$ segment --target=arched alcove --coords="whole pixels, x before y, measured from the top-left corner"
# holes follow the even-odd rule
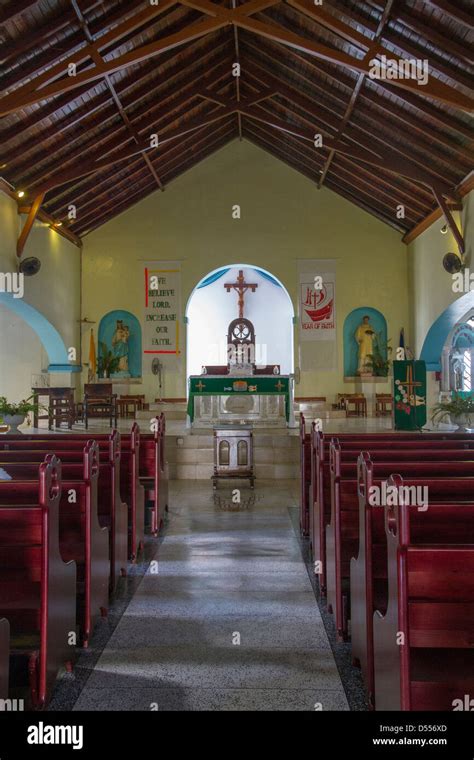
[[[474,306],[474,292],[470,291],[451,304],[448,308],[444,310],[431,326],[424,341],[421,353],[420,358],[426,362],[427,370],[432,371],[440,371],[441,369],[443,351],[452,332],[458,324],[464,320],[466,316]]]
[[[0,303],[23,319],[34,331],[38,336],[48,356],[49,362],[48,371],[53,372],[70,371],[79,371],[79,367],[71,365],[68,358],[67,348],[62,338],[56,328],[36,309],[22,299],[16,298],[10,293],[0,293]]]
[[[140,378],[142,374],[142,351],[141,328],[137,318],[130,312],[123,310],[114,310],[104,315],[100,322],[98,336],[98,351],[100,356],[101,344],[105,344],[108,350],[122,359],[122,368],[111,374],[111,378]]]
[[[196,285],[189,298],[186,308],[187,336],[187,376],[200,374],[203,365],[227,365],[227,329],[231,321],[238,316],[238,296],[235,291],[227,292],[223,284],[235,282],[241,269],[247,283],[258,285],[254,293],[247,291],[244,296],[244,316],[252,322],[255,329],[257,365],[278,364],[283,375],[293,372],[293,325],[294,309],[290,296],[281,282],[268,271],[245,263],[220,268],[209,273]]]
[[[355,377],[358,369],[358,355],[359,349],[355,334],[358,327],[363,321],[364,316],[369,316],[369,323],[377,335],[381,348],[386,347],[387,343],[387,324],[384,315],[378,310],[368,306],[364,306],[353,310],[347,316],[344,322],[343,333],[344,363],[344,377]]]

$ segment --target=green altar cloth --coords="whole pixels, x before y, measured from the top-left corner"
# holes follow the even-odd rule
[[[194,400],[195,396],[216,395],[283,395],[285,399],[285,414],[287,422],[289,421],[290,405],[290,385],[288,376],[270,375],[256,375],[245,377],[240,377],[228,375],[201,375],[189,377],[189,396],[187,408],[187,413],[191,423],[194,418]]]

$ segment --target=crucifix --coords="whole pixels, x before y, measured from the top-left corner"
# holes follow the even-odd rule
[[[237,282],[233,283],[228,283],[224,284],[224,288],[226,289],[229,294],[232,289],[237,290],[239,297],[238,301],[239,311],[239,318],[244,318],[244,295],[249,288],[254,293],[259,284],[246,283],[243,273],[243,270],[240,270],[237,278]]]

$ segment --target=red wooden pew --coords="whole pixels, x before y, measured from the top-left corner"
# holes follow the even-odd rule
[[[120,435],[121,449],[121,474],[120,479],[123,499],[127,501],[129,508],[129,557],[134,560],[143,545],[145,527],[144,502],[145,496],[144,487],[146,491],[147,504],[151,502],[149,525],[153,533],[157,533],[163,521],[164,513],[168,506],[168,475],[164,449],[165,431],[165,419],[163,414],[154,419],[154,433],[141,433],[137,422],[133,423],[131,433]],[[55,441],[54,449],[60,448],[64,442],[77,442],[67,448],[79,445],[91,436],[75,433],[60,433],[53,436],[38,434],[11,436],[5,442],[0,439],[0,449],[11,446],[11,441],[19,441],[20,445],[28,449],[28,441],[41,441],[50,445],[51,440]],[[106,446],[111,434],[95,433],[93,437],[97,440],[101,449]]]
[[[456,700],[463,702],[466,695],[474,695],[474,544],[458,544],[442,543],[442,536],[437,532],[435,544],[420,544],[415,538],[412,524],[413,512],[403,502],[399,507],[385,507],[385,528],[387,547],[388,585],[388,603],[384,613],[374,612],[375,705],[377,710],[453,710]],[[465,510],[465,505],[451,506],[445,525],[454,519],[454,510]],[[400,486],[404,483],[399,475],[390,479],[390,485]]]
[[[359,454],[358,469],[359,531],[358,552],[351,558],[350,569],[351,625],[351,643],[353,660],[360,666],[369,694],[369,702],[374,703],[373,638],[373,616],[375,609],[385,612],[388,592],[387,581],[387,548],[385,530],[385,516],[383,507],[371,506],[367,497],[374,483],[374,465],[367,452]],[[474,496],[465,501],[466,494],[464,480],[437,478],[424,481],[430,490],[429,510],[421,512],[415,507],[410,507],[410,516],[413,536],[421,543],[449,542],[455,544],[467,542],[474,543]]]
[[[305,418],[301,412],[300,417],[300,505],[300,533],[305,536],[309,534],[309,504],[311,476],[311,443],[310,434],[306,433]]]
[[[370,449],[373,458],[388,461],[392,450],[396,450],[401,459],[414,460],[422,457],[428,461],[441,459],[445,460],[451,457],[447,452],[456,451],[459,459],[474,459],[474,436],[467,434],[453,434],[447,439],[447,434],[392,434],[374,434],[344,435],[337,438],[341,446],[343,457],[356,463],[358,455],[362,449]],[[325,595],[327,582],[326,573],[326,529],[330,519],[331,510],[330,495],[330,473],[329,448],[332,437],[325,436],[315,429],[314,422],[311,431],[311,473],[309,515],[310,542],[313,560],[319,562],[319,580],[321,593]],[[425,453],[421,454],[420,446]]]
[[[2,617],[0,620],[0,711],[3,711],[3,700],[8,700],[9,686],[9,668],[10,646],[10,626],[8,620]]]
[[[62,452],[62,493],[59,510],[59,543],[61,555],[65,562],[72,560],[76,563],[77,578],[76,599],[77,608],[76,613],[82,645],[87,646],[97,618],[107,613],[110,569],[109,550],[109,537],[107,528],[99,526],[98,504],[99,450],[96,442],[89,441],[82,452]],[[8,457],[8,461],[1,461],[0,465],[14,480],[0,482],[0,504],[28,504],[38,498],[33,488],[28,498],[23,490],[17,488],[17,481],[37,481],[39,462],[49,460],[53,455],[37,450],[30,451],[16,451],[0,452],[0,461]]]
[[[331,507],[331,519],[326,528],[327,598],[328,609],[334,611],[337,635],[340,640],[346,640],[348,635],[348,621],[350,617],[350,562],[352,557],[356,556],[359,539],[359,505],[357,491],[357,462],[341,463],[341,447],[335,440],[330,447]],[[398,461],[396,449],[391,454],[391,461],[387,462],[376,459],[378,453],[374,451],[374,476],[378,486],[394,472],[401,471],[411,485],[423,485],[423,479],[434,478],[429,494],[430,499],[435,497],[433,490],[440,491],[439,479],[458,477],[474,500],[474,461],[458,461],[454,459],[443,462],[410,462]],[[465,498],[469,498],[467,491]]]
[[[17,482],[16,487],[23,492],[28,502],[32,490],[36,490],[37,497],[36,504],[1,504],[0,512],[0,617],[6,616],[10,624],[10,661],[11,687],[29,684],[32,706],[42,709],[46,704],[59,669],[72,659],[73,648],[69,645],[69,637],[76,627],[76,568],[74,562],[63,563],[59,548],[59,505],[61,494],[61,470],[58,458],[52,458],[39,466],[39,482]]]
[[[98,493],[99,525],[109,530],[110,590],[115,590],[119,578],[127,572],[128,514],[127,504],[121,499],[120,486],[120,434],[116,431],[98,443],[103,452],[99,464]],[[79,473],[78,467],[74,468],[73,465],[78,463],[88,439],[82,436],[78,441],[73,433],[57,441],[55,436],[46,436],[42,439],[37,436],[29,436],[26,440],[19,436],[9,436],[7,441],[0,442],[0,459],[10,457],[17,458],[24,451],[30,459],[29,451],[37,451],[39,456],[43,455],[53,446],[64,460],[64,467],[72,465],[68,471],[74,479]],[[4,468],[8,470],[7,462]]]

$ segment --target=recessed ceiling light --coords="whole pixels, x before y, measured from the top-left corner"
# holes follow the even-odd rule
[[[17,191],[17,197],[19,198],[23,198],[25,196],[25,192],[26,191],[21,190]]]

